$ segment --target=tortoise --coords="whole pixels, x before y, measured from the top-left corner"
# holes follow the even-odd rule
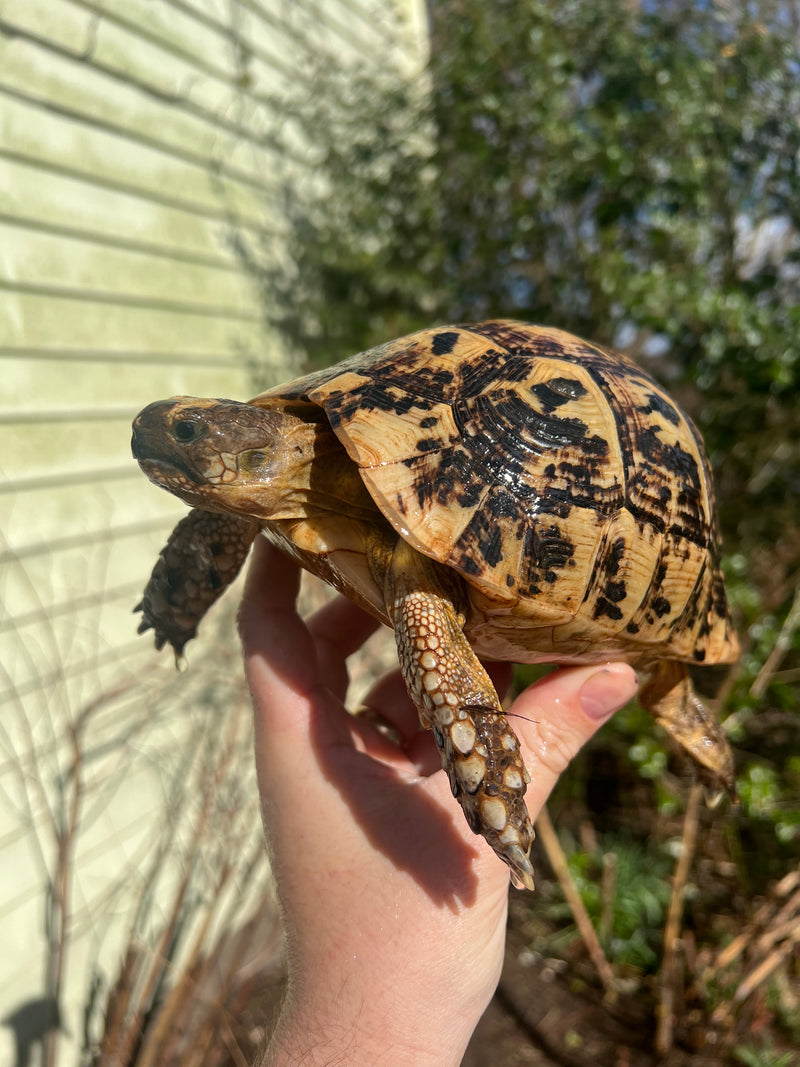
[[[638,669],[641,703],[696,762],[707,781],[732,789],[734,763],[724,733],[694,691],[688,667],[731,663],[739,653],[724,590],[710,470],[697,429],[657,383],[630,359],[556,329],[502,320],[427,329],[385,344],[261,394],[249,402],[178,397],[148,405],[134,421],[132,449],[146,476],[192,506],[161,553],[141,602],[141,633],[152,626],[158,648],[169,642],[179,657],[206,611],[238,573],[258,532],[394,630],[404,681],[424,727],[431,729],[454,793],[473,831],[482,835],[510,869],[513,884],[533,888],[530,854],[533,832],[523,797],[529,779],[514,732],[480,660],[568,664],[623,659]]]

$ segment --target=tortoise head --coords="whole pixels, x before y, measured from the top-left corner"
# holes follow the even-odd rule
[[[191,505],[207,510],[242,513],[254,516],[279,517],[280,504],[303,479],[303,470],[310,460],[305,424],[294,416],[229,400],[176,397],[150,404],[133,421],[132,452],[147,477]]]

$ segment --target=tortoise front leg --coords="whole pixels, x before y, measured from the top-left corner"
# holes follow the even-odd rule
[[[529,780],[517,738],[506,718],[493,685],[465,637],[454,602],[431,563],[400,540],[393,555],[385,580],[387,610],[393,622],[401,669],[410,696],[418,710],[422,726],[432,730],[453,793],[461,805],[470,828],[483,837],[510,868],[515,886],[533,889],[533,871],[529,856],[534,833],[523,797]]]
[[[141,600],[134,610],[144,613],[137,632],[154,628],[156,649],[161,649],[166,642],[172,645],[177,659],[181,656],[185,645],[196,633],[201,619],[235,578],[243,565],[259,527],[258,522],[248,518],[193,509],[174,529],[154,568]]]

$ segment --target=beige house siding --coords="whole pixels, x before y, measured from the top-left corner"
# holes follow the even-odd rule
[[[280,94],[308,79],[309,56],[327,50],[378,63],[391,53],[419,62],[423,4],[408,2],[408,27],[399,31],[376,0],[0,0],[0,603],[0,785],[7,814],[0,816],[0,868],[4,890],[0,904],[0,1019],[28,998],[42,995],[48,955],[40,922],[48,857],[34,838],[39,820],[59,809],[50,792],[64,765],[59,748],[73,716],[119,686],[170,684],[174,673],[166,655],[154,658],[149,640],[137,638],[131,610],[166,534],[183,508],[169,496],[146,484],[129,454],[130,419],[145,402],[174,394],[248,396],[255,386],[293,373],[278,341],[265,329],[259,295],[237,259],[231,239],[237,229],[281,242],[282,221],[274,203],[280,178],[305,172],[302,145],[290,154],[276,148]],[[152,805],[119,788],[119,820],[106,812],[89,845],[94,855],[127,862],[147,827]],[[79,998],[65,1004],[73,1040],[80,1039]],[[15,1062],[10,1031],[0,1029],[0,1065]],[[93,945],[69,979],[83,989]],[[82,905],[90,908],[94,890],[83,886]],[[105,744],[113,749],[117,735],[106,726]]]

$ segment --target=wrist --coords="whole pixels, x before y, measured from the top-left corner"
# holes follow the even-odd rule
[[[406,999],[398,987],[396,998],[385,998],[377,991],[364,997],[353,988],[329,986],[317,992],[290,987],[281,1009],[265,1054],[258,1067],[362,1067],[458,1067],[485,1005],[476,1006],[474,1012],[449,1015],[436,1000]]]

